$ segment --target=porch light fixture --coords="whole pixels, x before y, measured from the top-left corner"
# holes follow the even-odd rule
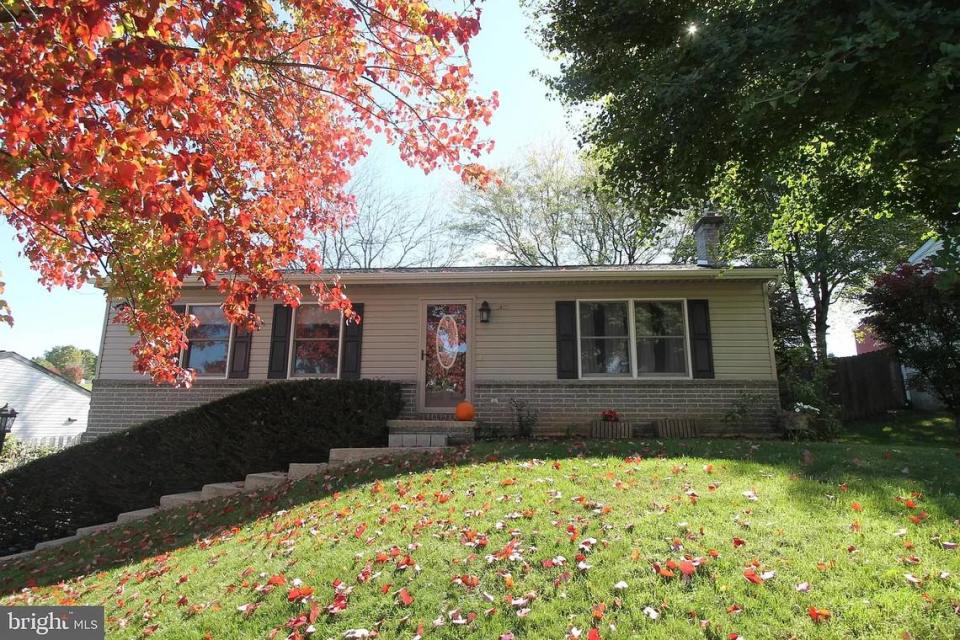
[[[6,435],[11,431],[15,420],[18,414],[14,409],[9,407],[9,404],[6,404],[2,407],[0,407],[0,450],[2,450]]]
[[[479,318],[481,323],[489,323],[491,315],[491,307],[487,301],[483,301],[479,308]]]

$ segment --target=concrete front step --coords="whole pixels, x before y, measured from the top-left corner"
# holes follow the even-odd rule
[[[202,491],[193,491],[181,493],[164,495],[160,498],[159,507],[162,510],[171,509],[199,502],[203,500]]]
[[[119,524],[116,522],[110,522],[79,528],[75,532],[77,537],[83,537],[116,527]]]
[[[21,559],[34,554],[37,549],[28,550],[13,554],[0,557],[0,565],[19,559]]]
[[[296,481],[311,475],[325,473],[330,466],[326,463],[290,463],[288,468],[287,479],[291,481]]]
[[[329,464],[333,466],[386,457],[400,457],[428,453],[436,453],[451,450],[447,447],[403,447],[385,448],[380,447],[376,448],[349,448],[331,449],[329,455]]]
[[[448,444],[448,434],[444,433],[390,433],[388,437],[388,446],[392,448],[401,447],[446,447]]]
[[[201,492],[201,496],[203,500],[207,500],[218,497],[230,496],[245,491],[245,484],[242,480],[237,482],[215,483],[203,485]]]
[[[470,421],[438,420],[410,419],[390,420],[386,422],[391,435],[400,434],[447,434],[448,444],[453,445],[469,444],[474,441],[476,426],[476,422]]]
[[[43,549],[54,548],[80,539],[79,535],[74,535],[68,537],[40,542],[35,545],[34,549],[39,551]]]
[[[282,471],[274,471],[270,472],[252,473],[247,475],[244,484],[245,491],[251,491],[274,486],[281,484],[288,479],[287,473]]]
[[[121,524],[147,518],[158,512],[158,508],[154,507],[150,507],[133,511],[120,513],[117,517],[117,523]]]

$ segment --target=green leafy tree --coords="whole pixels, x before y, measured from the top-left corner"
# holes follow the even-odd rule
[[[97,360],[96,354],[87,349],[83,349],[70,345],[60,345],[47,350],[41,358],[35,358],[34,361],[79,383],[83,379],[92,380],[95,375]]]
[[[784,273],[782,302],[790,307],[779,315],[796,323],[791,332],[807,350],[812,350],[821,361],[828,357],[827,340],[831,311],[838,300],[855,298],[869,282],[872,275],[894,267],[919,245],[927,226],[918,216],[896,216],[887,204],[874,202],[868,194],[886,179],[873,168],[869,154],[847,149],[825,136],[817,136],[801,146],[781,152],[773,168],[762,172],[751,170],[750,166],[732,164],[715,184],[712,194],[728,213],[724,249],[729,257],[760,265],[780,267]]]
[[[946,238],[949,252],[959,252],[950,236],[960,231],[956,213],[960,199],[960,42],[960,5],[946,0],[810,0],[803,2],[727,0],[529,0],[540,20],[538,31],[543,46],[561,57],[560,73],[547,81],[568,104],[588,107],[582,139],[605,155],[605,178],[626,194],[651,185],[685,196],[701,194],[732,162],[759,173],[776,167],[782,151],[806,145],[815,131],[841,132],[843,146],[870,155],[877,187],[860,195],[899,213],[922,213]]]
[[[917,371],[912,384],[932,391],[954,415],[960,437],[960,285],[957,281],[943,282],[941,273],[928,262],[918,265],[903,264],[896,271],[878,276],[873,287],[864,293],[863,302],[869,315],[867,322],[877,337],[887,344],[896,348],[903,364]]]

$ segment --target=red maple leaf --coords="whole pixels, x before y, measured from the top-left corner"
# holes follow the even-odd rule
[[[830,619],[832,615],[830,611],[826,609],[819,609],[811,605],[808,609],[808,614],[814,622],[819,623]]]
[[[293,587],[288,593],[288,601],[293,602],[302,602],[313,595],[313,588],[306,586],[301,587]]]
[[[757,573],[754,567],[749,567],[743,572],[743,576],[752,583],[757,584],[762,584],[764,581],[762,577]]]

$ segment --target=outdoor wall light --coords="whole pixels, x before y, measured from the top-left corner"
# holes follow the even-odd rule
[[[483,301],[479,308],[479,318],[481,323],[489,323],[491,315],[491,307],[487,301]]]
[[[11,431],[15,420],[18,414],[13,408],[9,407],[9,404],[6,404],[2,407],[0,407],[0,450],[2,450],[6,435]]]

